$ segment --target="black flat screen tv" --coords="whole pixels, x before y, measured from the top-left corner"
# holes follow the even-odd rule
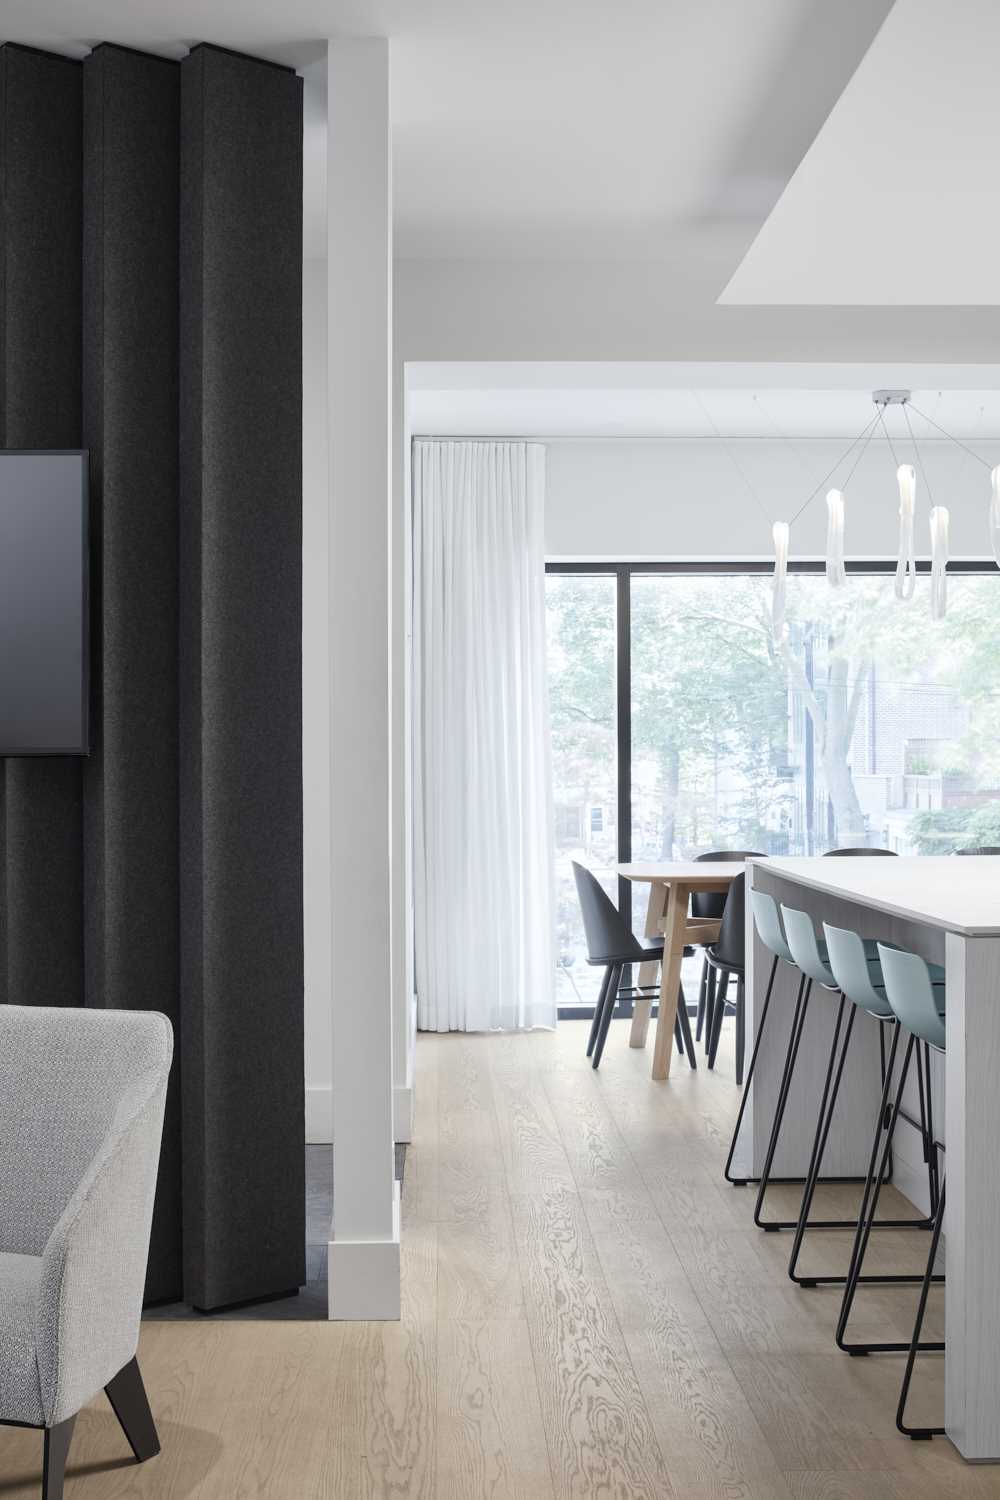
[[[0,450],[0,756],[79,755],[88,753],[89,610],[88,595],[88,454],[84,451],[34,451]]]

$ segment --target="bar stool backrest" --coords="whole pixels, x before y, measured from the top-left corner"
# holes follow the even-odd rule
[[[770,894],[752,887],[750,893],[754,922],[760,940],[771,953],[790,964],[794,961],[783,931],[777,905],[774,899]]]
[[[719,920],[724,914],[726,895],[722,893],[704,892],[693,892],[691,896],[691,916],[701,920]],[[749,858],[764,856],[755,851],[710,851],[696,856],[696,862],[743,862]]]
[[[594,964],[622,963],[641,960],[639,946],[610,897],[590,870],[574,861],[573,870],[581,909],[589,963]]]
[[[846,847],[826,851],[824,857],[881,857],[885,856],[898,857],[895,851],[877,847]]]
[[[782,903],[781,910],[786,937],[794,962],[807,977],[827,987],[836,988],[836,982],[832,973],[821,957],[812,918],[807,913]]]
[[[912,953],[878,944],[878,953],[884,979],[887,999],[901,1024],[915,1036],[940,1051],[945,1051],[945,1019],[938,1011],[928,967],[922,958]]]
[[[869,963],[862,940],[854,930],[840,929],[824,922],[823,929],[828,951],[829,966],[840,989],[853,1003],[876,1017],[887,1018],[894,1014],[885,997],[873,985]]]

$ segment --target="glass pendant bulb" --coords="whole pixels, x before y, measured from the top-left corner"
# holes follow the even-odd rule
[[[947,602],[947,569],[949,537],[949,510],[942,506],[934,506],[930,514],[930,529],[932,556],[931,561],[931,619],[939,620],[945,617]]]
[[[897,471],[900,500],[899,511],[900,521],[898,558],[895,579],[895,593],[898,598],[908,600],[913,596],[916,580],[914,530],[916,475],[912,465],[902,464]]]
[[[844,557],[844,496],[839,490],[832,489],[827,493],[828,521],[826,561],[826,578],[831,587],[840,587],[846,583],[846,571]]]
[[[991,470],[991,482],[992,492],[989,521],[992,550],[996,562],[1000,567],[1000,465]]]
[[[787,570],[789,539],[789,523],[781,521],[773,523],[772,531],[775,553],[775,567],[773,583],[772,618],[773,633],[776,642],[780,643],[784,640],[786,632],[785,613]]]

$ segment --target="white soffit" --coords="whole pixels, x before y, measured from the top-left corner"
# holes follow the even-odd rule
[[[1000,303],[1000,262],[997,257],[1000,205],[995,187],[997,144],[1000,139],[1000,92],[996,84],[1000,39],[1000,4],[995,0],[899,0],[720,298],[722,304],[881,305],[988,305]]]

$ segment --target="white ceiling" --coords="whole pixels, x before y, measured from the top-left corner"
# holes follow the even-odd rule
[[[899,0],[720,300],[725,303],[895,305],[1000,304],[1000,204],[995,187],[1000,122],[997,59],[1000,54],[1000,4],[995,0]]]
[[[206,40],[300,66],[316,53],[317,38],[348,33],[391,37],[397,256],[425,258],[718,260],[718,291],[750,242],[877,31],[891,0],[660,0],[323,0],[74,0],[3,0],[2,38],[82,54],[98,40],[110,40],[179,57],[195,41]]]
[[[517,367],[419,366],[410,368],[407,393],[408,426],[413,434],[469,436],[676,438],[853,439],[873,417],[872,390],[883,384],[876,369],[773,366],[768,369],[720,364],[709,367],[539,366],[529,375]],[[961,368],[941,366],[934,385],[917,383],[928,369],[896,367],[892,385],[910,389],[913,437],[923,447],[943,440],[934,423],[972,447],[1000,440],[1000,370],[991,366]],[[890,439],[902,447],[909,443],[906,420],[898,407],[885,413]],[[873,440],[885,442],[881,428]]]

